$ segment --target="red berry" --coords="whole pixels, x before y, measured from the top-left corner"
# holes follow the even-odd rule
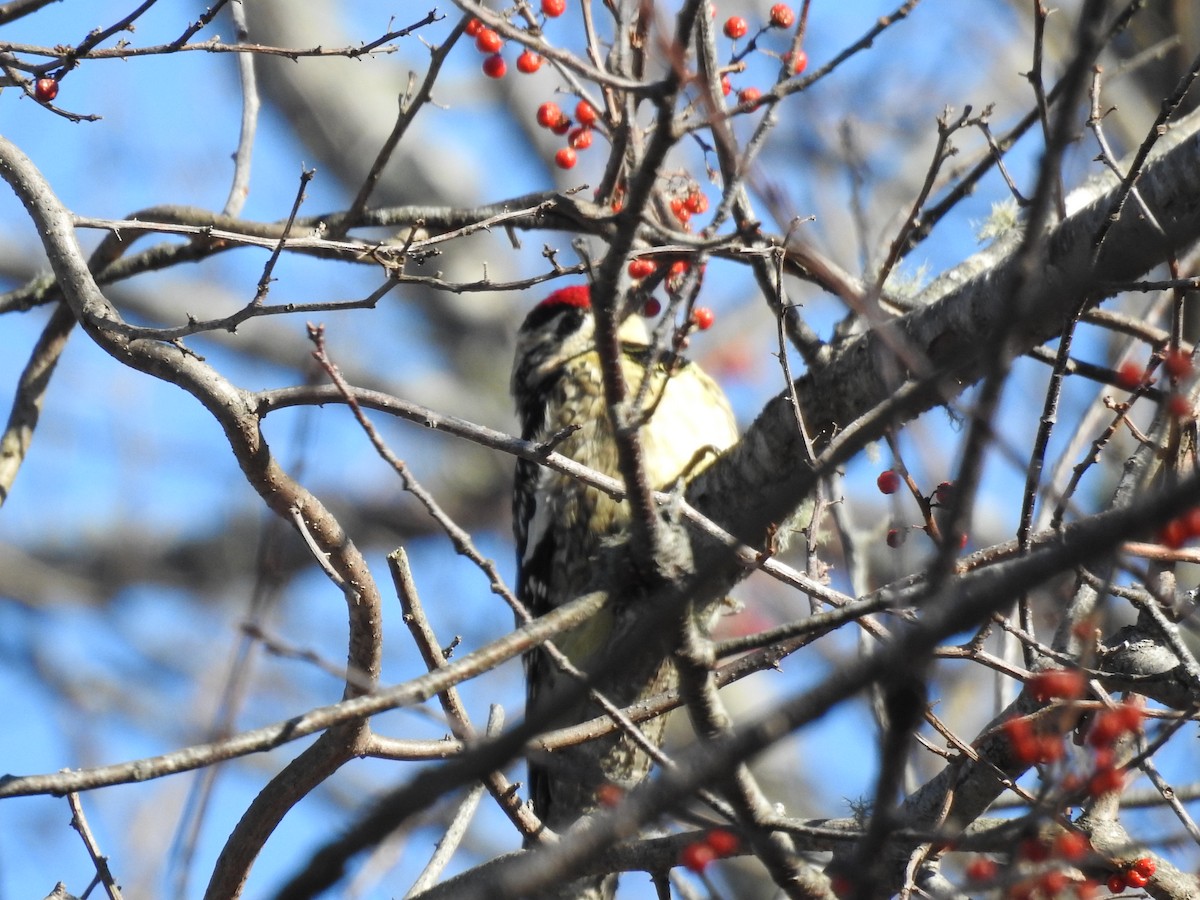
[[[731,16],[724,24],[724,34],[731,39],[736,40],[745,36],[748,32],[749,28],[747,20],[740,16]]]
[[[998,864],[993,860],[986,857],[976,857],[966,866],[966,877],[973,882],[987,882],[992,880],[998,872]]]
[[[502,48],[503,42],[498,33],[492,29],[485,27],[479,31],[476,37],[475,44],[477,48],[481,53],[490,54],[495,54]]]
[[[476,18],[471,18],[464,27],[465,34],[470,37],[477,37],[480,32],[484,27],[482,22]]]
[[[646,300],[643,309],[643,315],[652,318],[657,316],[661,310],[661,304],[657,299],[652,297]]]
[[[1091,849],[1090,842],[1086,835],[1079,832],[1069,831],[1058,835],[1054,842],[1053,852],[1056,857],[1070,861],[1082,859]]]
[[[542,12],[548,17],[553,18],[561,16],[565,12],[566,6],[566,0],[542,0],[541,5]]]
[[[705,331],[712,327],[715,321],[715,314],[709,307],[696,307],[693,311],[691,317],[692,321],[698,330]]]
[[[598,116],[596,110],[588,100],[581,100],[577,105],[575,111],[575,117],[579,124],[583,126],[590,127],[596,123]]]
[[[708,207],[708,199],[703,193],[695,192],[688,195],[684,202],[684,207],[691,213],[696,214],[700,214],[706,211]]]
[[[710,831],[706,838],[707,845],[715,852],[718,857],[725,857],[736,853],[740,846],[740,841],[736,834],[726,829],[718,828]]]
[[[1169,520],[1161,529],[1158,536],[1158,542],[1170,549],[1177,549],[1183,546],[1191,535],[1185,520],[1177,519]]]
[[[795,17],[793,10],[787,4],[781,3],[777,3],[771,7],[769,15],[769,20],[772,27],[783,29],[791,28],[794,23]]]
[[[1173,417],[1177,419],[1191,419],[1194,413],[1194,410],[1190,401],[1182,395],[1174,394],[1168,399],[1168,410]]]
[[[1156,862],[1151,858],[1145,856],[1134,861],[1130,867],[1130,872],[1136,872],[1148,879],[1152,877],[1156,870]]]
[[[557,151],[555,155],[555,164],[564,170],[573,168],[576,164],[577,160],[577,155],[575,150],[569,147],[565,147]]]
[[[1128,887],[1137,888],[1144,887],[1149,881],[1149,877],[1145,876],[1138,872],[1134,871],[1125,872],[1125,881]]]
[[[502,56],[498,53],[485,58],[482,68],[484,73],[489,77],[496,79],[502,78],[506,74],[507,68],[506,64]]]
[[[1049,848],[1044,842],[1037,838],[1033,837],[1025,839],[1021,842],[1018,848],[1018,856],[1031,862],[1041,862],[1048,858],[1049,854]]]
[[[516,65],[520,72],[526,74],[531,74],[537,71],[541,67],[543,60],[541,56],[527,49],[519,55]]]
[[[1063,794],[1071,795],[1082,791],[1084,784],[1084,780],[1082,775],[1078,773],[1068,773],[1060,780],[1060,786]]]
[[[559,122],[563,117],[560,107],[556,103],[550,102],[546,102],[539,106],[536,116],[536,120],[541,127],[550,129]]]
[[[1126,700],[1115,709],[1115,716],[1126,732],[1137,732],[1141,727],[1145,714],[1141,705]]]
[[[1193,365],[1190,355],[1179,349],[1168,353],[1164,359],[1163,366],[1170,376],[1177,380],[1185,378],[1191,375],[1193,371]]]
[[[1200,506],[1190,510],[1180,517],[1190,537],[1200,536]]]
[[[1038,761],[1041,751],[1037,737],[1033,734],[1031,725],[1027,719],[1020,717],[1006,721],[1001,727],[1002,732],[1006,735],[1015,758],[1022,764],[1029,765]]]
[[[1037,883],[1040,890],[1040,896],[1049,897],[1060,897],[1069,881],[1067,874],[1061,870],[1055,869],[1045,873],[1038,879]]]
[[[1117,386],[1130,391],[1135,390],[1141,386],[1146,378],[1145,370],[1132,361],[1128,361],[1120,365],[1115,374]]]
[[[601,807],[608,808],[616,807],[620,803],[624,796],[624,790],[619,786],[610,782],[605,782],[597,788],[595,794],[597,802]]]
[[[560,114],[560,118],[550,128],[551,132],[560,136],[565,135],[569,132],[571,125],[571,120],[564,114]]]
[[[1107,886],[1109,891],[1114,894],[1121,893],[1127,886],[1125,878],[1122,873],[1113,873],[1107,880]]]
[[[1124,774],[1118,770],[1113,768],[1105,768],[1094,773],[1088,784],[1088,794],[1094,798],[1109,793],[1120,791],[1124,786]]]
[[[737,97],[739,104],[748,104],[757,102],[761,97],[761,91],[755,87],[749,87],[743,89],[738,93]]]
[[[34,95],[37,100],[44,103],[54,100],[58,93],[59,85],[58,81],[48,77],[38,78],[35,84]]]
[[[732,86],[729,77],[723,74],[720,81],[720,85],[723,96],[729,96],[732,90]]]
[[[806,52],[801,49],[787,55],[787,62],[793,75],[801,75],[807,66],[808,60]]]
[[[1072,700],[1082,696],[1085,686],[1085,679],[1082,673],[1075,670],[1053,669],[1039,672],[1028,680],[1027,686],[1034,698],[1041,702],[1057,698]]]
[[[645,258],[636,258],[631,260],[628,266],[628,273],[631,278],[638,279],[642,279],[649,276],[656,270],[657,266],[655,262],[651,259]]]
[[[1046,735],[1038,738],[1035,747],[1031,748],[1036,755],[1033,761],[1042,764],[1047,764],[1059,761],[1065,756],[1065,748],[1061,737],[1054,735]]]
[[[716,853],[709,845],[703,842],[695,842],[685,846],[680,855],[679,863],[691,871],[698,873],[703,872],[708,865],[716,858]]]
[[[953,498],[953,493],[954,487],[952,482],[942,481],[935,489],[932,500],[941,506],[947,506]]]
[[[877,479],[877,486],[880,492],[886,495],[894,494],[900,487],[901,483],[901,477],[897,472],[891,469],[887,469],[880,473]]]
[[[588,148],[592,145],[593,134],[592,129],[584,127],[578,127],[569,132],[568,137],[568,143],[570,147],[579,150],[583,150]]]
[[[1138,731],[1146,714],[1144,709],[1134,703],[1125,702],[1115,709],[1106,709],[1096,715],[1096,721],[1092,721],[1092,730],[1087,732],[1087,744],[1099,748],[1108,748],[1118,737],[1127,732]]]
[[[1103,748],[1111,746],[1126,730],[1121,715],[1114,710],[1103,710],[1097,714],[1087,736],[1087,742],[1090,746]]]
[[[886,542],[888,546],[894,549],[899,547],[905,543],[907,536],[906,530],[891,528],[887,533],[886,538]]]

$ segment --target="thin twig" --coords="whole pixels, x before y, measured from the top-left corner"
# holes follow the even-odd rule
[[[242,110],[238,143],[234,158],[234,171],[229,193],[222,211],[223,215],[238,216],[243,208],[250,189],[251,164],[256,137],[260,104],[255,66],[251,55],[243,53],[236,56],[242,101]],[[244,42],[249,37],[244,3],[236,2],[229,7],[238,43]],[[203,28],[226,1],[220,0],[194,24],[195,29]],[[191,36],[186,31],[183,40]]]
[[[122,894],[118,885],[109,868],[108,857],[102,853],[96,840],[90,829],[78,793],[68,792],[67,798],[72,814],[71,824],[80,836],[96,870],[97,877],[111,900],[122,900]]]

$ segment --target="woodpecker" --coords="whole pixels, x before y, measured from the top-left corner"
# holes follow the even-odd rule
[[[605,397],[588,285],[575,285],[558,289],[529,312],[518,333],[511,385],[524,440],[542,442],[557,436],[554,450],[601,473],[618,477],[617,451]],[[599,556],[628,535],[630,507],[571,477],[527,460],[517,461],[513,500],[513,520],[518,564],[517,595],[532,615],[540,616],[581,595],[596,583]],[[737,440],[736,422],[722,390],[700,367],[670,352],[655,353],[642,318],[634,315],[620,328],[620,362],[632,400],[651,367],[640,436],[646,482],[655,490],[669,490],[692,478]],[[559,832],[599,805],[597,792],[632,787],[649,773],[650,758],[619,730],[606,737],[530,761],[530,790],[535,811],[547,826]],[[673,686],[677,677],[669,659],[660,659],[620,672],[597,674],[593,685],[621,708]],[[527,717],[543,716],[576,687],[542,650],[535,650],[526,657]],[[586,670],[610,651],[614,617],[611,606],[602,614],[554,640],[575,666]],[[615,876],[566,884],[545,897],[609,898],[615,890]],[[600,716],[601,709],[584,697],[546,725],[556,728]],[[642,731],[655,743],[661,742],[665,718],[661,717],[642,724]]]

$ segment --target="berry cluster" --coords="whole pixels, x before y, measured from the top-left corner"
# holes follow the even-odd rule
[[[497,79],[504,77],[507,72],[507,65],[500,52],[504,43],[498,32],[484,25],[479,19],[471,18],[464,27],[466,35],[475,39],[476,48],[486,56],[481,68],[486,76]],[[543,58],[532,50],[526,49],[517,57],[517,70],[524,74],[531,74],[539,70],[543,62]],[[548,18],[557,18],[566,11],[566,0],[542,0],[541,5],[542,14]]]
[[[1001,728],[1008,740],[1014,757],[1018,763],[1024,765],[1047,764],[1059,761],[1065,757],[1065,748],[1062,734],[1055,732],[1046,734],[1036,731],[1030,719],[1025,717],[1018,717],[1006,721]]]
[[[759,39],[770,30],[789,30],[795,25],[796,17],[794,10],[786,3],[777,3],[770,8],[768,21],[751,36],[740,53],[735,53],[728,67],[730,71],[744,69],[742,60],[750,53],[756,50]],[[736,43],[750,35],[750,24],[744,16],[734,15],[725,20],[722,30],[725,36]],[[801,48],[781,55],[771,54],[781,59],[790,75],[800,75],[807,67],[807,55]],[[754,106],[762,98],[762,92],[758,87],[749,86],[738,91],[737,98],[739,105]],[[722,93],[727,96],[733,91],[727,75],[721,78]],[[714,5],[712,12],[715,17],[716,12]]]
[[[1086,678],[1081,671],[1065,669],[1048,669],[1035,674],[1026,683],[1026,691],[1040,703],[1058,702],[1057,706],[1035,716],[1014,718],[1005,722],[1000,729],[1008,741],[1014,760],[1021,765],[1041,765],[1058,763],[1066,757],[1065,732],[1072,729],[1079,720],[1079,701],[1085,696]],[[1091,762],[1084,771],[1064,771],[1059,782],[1064,795],[1085,795],[1093,798],[1124,789],[1125,773],[1116,763],[1115,742],[1141,729],[1145,711],[1139,700],[1127,700],[1121,704],[1095,712],[1083,742],[1091,751]],[[1093,897],[1100,882],[1070,876],[1065,870],[1042,868],[1033,875],[1007,887],[1004,896],[1013,900],[1058,896]],[[1094,869],[1098,861],[1086,835],[1068,829],[1049,842],[1032,837],[1021,844],[1014,861],[1038,864],[1046,862],[1076,863],[1091,855]],[[1128,887],[1143,887],[1155,870],[1153,861],[1144,857],[1108,877],[1108,886],[1114,894]],[[979,856],[966,869],[967,878],[977,886],[997,879],[999,871],[992,860]],[[1112,867],[1111,861],[1103,861],[1103,869]]]
[[[1153,859],[1149,857],[1141,857],[1108,877],[1107,886],[1111,893],[1119,893],[1128,888],[1141,888],[1146,886],[1155,873],[1157,866]]]
[[[1186,387],[1195,373],[1195,367],[1191,355],[1178,349],[1166,352],[1161,358],[1161,365],[1170,378],[1171,390],[1167,402],[1167,409],[1173,417],[1180,420],[1190,420],[1195,418],[1195,410],[1187,395]],[[1145,368],[1129,359],[1120,365],[1114,373],[1114,380],[1117,386],[1125,390],[1134,391],[1147,387],[1154,383],[1153,373],[1155,362]]]
[[[547,101],[539,107],[536,114],[536,120],[539,125],[557,135],[566,135],[568,145],[556,152],[555,161],[560,168],[567,169],[573,168],[577,161],[577,151],[588,149],[592,145],[594,127],[598,119],[598,113],[588,100],[580,100],[576,107],[574,121],[564,113],[557,103]]]
[[[1158,534],[1158,542],[1171,549],[1178,549],[1191,540],[1200,536],[1200,508],[1194,508],[1169,521],[1161,528]]]
[[[1064,868],[1054,867],[1054,862],[1064,866],[1079,862],[1092,852],[1091,845],[1086,835],[1075,831],[1064,831],[1049,841],[1036,837],[1030,837],[1020,843],[1014,855],[1014,863],[1034,868],[1034,874],[1012,881],[1011,871],[1003,872],[997,862],[989,857],[977,856],[965,867],[965,874],[972,888],[979,889],[991,886],[1007,874],[1010,881],[1004,893],[1006,900],[1032,900],[1036,898],[1060,898],[1072,896],[1081,900],[1094,897],[1099,883],[1091,879],[1074,877]]]
[[[708,199],[694,179],[685,175],[672,178],[667,190],[668,204],[672,217],[682,226],[685,231],[690,230],[691,216],[705,213],[709,207]]]
[[[1014,855],[1014,862],[1039,867],[1035,874],[1007,884],[1003,896],[1008,900],[1027,900],[1072,897],[1082,900],[1089,900],[1097,896],[1101,882],[1093,877],[1079,878],[1078,866],[1090,857],[1095,862],[1097,857],[1087,836],[1081,832],[1065,830],[1049,841],[1034,836],[1022,841]],[[1156,864],[1151,857],[1140,857],[1108,875],[1105,885],[1115,895],[1131,888],[1145,888],[1156,871]],[[996,886],[1007,875],[1011,880],[1011,870],[1003,870],[997,860],[979,854],[966,865],[964,872],[971,889],[978,890]],[[1073,876],[1064,868],[1046,868],[1056,863],[1075,869]]]
[[[573,168],[578,163],[578,152],[590,148],[598,115],[596,109],[584,99],[576,106],[574,123],[554,102],[543,103],[537,114],[537,123],[559,135],[567,135],[567,145],[555,153],[555,164],[564,170]],[[504,42],[499,33],[485,25],[479,19],[471,18],[464,27],[465,33],[474,39],[476,48],[485,55],[482,71],[491,78],[503,78],[507,72],[507,66],[501,54]],[[517,58],[516,67],[522,74],[533,74],[540,70],[545,58],[527,47]],[[566,0],[541,0],[541,11],[547,19],[557,18],[566,11]]]
[[[1081,671],[1068,669],[1046,669],[1035,674],[1026,681],[1026,689],[1039,703],[1046,703],[1056,699],[1069,700],[1078,700],[1084,695],[1086,687],[1086,679]]]
[[[946,481],[941,482],[928,497],[922,496],[914,482],[908,479],[909,486],[920,507],[925,521],[924,525],[888,529],[885,542],[893,549],[900,547],[906,542],[909,527],[919,528],[939,543],[942,538],[933,519],[932,513],[935,508],[948,506],[953,496],[954,487],[952,482]],[[898,492],[901,486],[906,483],[906,476],[894,469],[886,469],[879,474],[876,481],[877,488],[883,495],[892,495]],[[960,535],[959,547],[966,547],[967,535]]]
[[[482,66],[483,72],[489,77],[499,79],[507,73],[507,66],[500,52],[503,46],[503,41],[498,32],[486,26],[479,20],[474,18],[469,20],[464,29],[467,36],[475,38],[475,47],[486,56]]]
[[[674,343],[677,350],[686,348],[688,335],[692,331],[706,331],[714,325],[716,317],[713,309],[703,306],[695,306],[690,312],[684,325],[676,329]],[[665,278],[666,288],[670,294],[677,295],[692,265],[685,259],[676,259],[668,268]],[[642,282],[658,273],[658,263],[649,257],[636,257],[628,263],[627,272],[635,282]],[[662,310],[662,303],[654,296],[648,296],[644,301],[642,312],[648,319],[658,316]]]
[[[1102,710],[1095,714],[1085,742],[1093,751],[1092,766],[1086,776],[1075,773],[1068,774],[1061,780],[1064,792],[1072,793],[1082,790],[1088,795],[1094,797],[1120,790],[1124,787],[1124,772],[1116,764],[1113,746],[1125,734],[1137,732],[1141,727],[1145,709],[1137,702],[1127,701],[1114,708]],[[1031,717],[1016,717],[1005,722],[1000,729],[1007,738],[1015,761],[1023,765],[1043,765],[1059,762],[1067,755],[1061,727],[1035,727]],[[1041,672],[1029,679],[1026,688],[1034,698],[1043,703],[1058,700],[1070,704],[1082,697],[1085,689],[1085,679],[1082,673],[1072,670],[1054,669]],[[1057,726],[1070,726],[1074,719],[1054,719]]]
[[[703,872],[712,861],[736,854],[741,846],[737,835],[726,829],[716,828],[709,831],[702,840],[692,842],[685,846],[679,855],[679,863],[691,871],[698,873]]]
[[[1162,357],[1162,367],[1169,377],[1171,385],[1171,393],[1168,399],[1168,410],[1175,419],[1186,420],[1194,419],[1195,411],[1186,393],[1186,385],[1195,373],[1192,357],[1182,350],[1171,350]],[[1200,507],[1187,511],[1171,520],[1161,527],[1158,534],[1158,542],[1171,549],[1178,549],[1190,541],[1200,537]],[[1131,391],[1152,383],[1151,368],[1139,369],[1135,363],[1127,362],[1121,366],[1117,373],[1118,383]]]
[[[1086,744],[1093,749],[1092,769],[1089,775],[1068,774],[1062,781],[1063,791],[1074,792],[1082,789],[1088,796],[1097,797],[1107,793],[1120,792],[1125,786],[1125,771],[1117,766],[1114,749],[1115,742],[1127,734],[1137,732],[1141,727],[1145,709],[1140,704],[1127,701],[1112,709],[1106,709],[1095,715],[1086,737]]]

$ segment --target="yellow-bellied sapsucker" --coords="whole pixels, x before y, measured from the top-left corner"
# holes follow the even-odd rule
[[[604,392],[588,286],[570,286],[554,292],[529,313],[519,331],[511,384],[524,439],[539,442],[558,435],[554,450],[602,473],[618,475],[617,452]],[[533,615],[542,615],[582,594],[596,583],[598,560],[604,549],[620,542],[629,528],[629,507],[571,477],[527,460],[517,461],[512,512],[518,557],[518,597]],[[646,480],[653,489],[672,490],[680,479],[690,479],[737,439],[736,423],[722,390],[700,367],[669,352],[653,352],[643,320],[634,316],[620,329],[621,363],[632,399],[652,364],[640,434]],[[559,832],[598,805],[597,790],[630,787],[646,777],[651,760],[626,734],[616,733],[530,761],[530,789],[535,811],[547,826]],[[595,673],[594,687],[622,708],[673,686],[677,678],[669,659],[658,658],[614,672]],[[542,650],[535,650],[526,658],[527,717],[543,716],[579,690]],[[611,604],[602,614],[553,640],[574,665],[588,671],[611,650],[614,620]],[[584,879],[545,896],[584,898],[612,897],[616,877],[603,879]],[[602,714],[602,710],[584,696],[546,723],[553,727],[578,723]],[[642,724],[643,733],[657,745],[661,740],[665,719],[661,717]]]

